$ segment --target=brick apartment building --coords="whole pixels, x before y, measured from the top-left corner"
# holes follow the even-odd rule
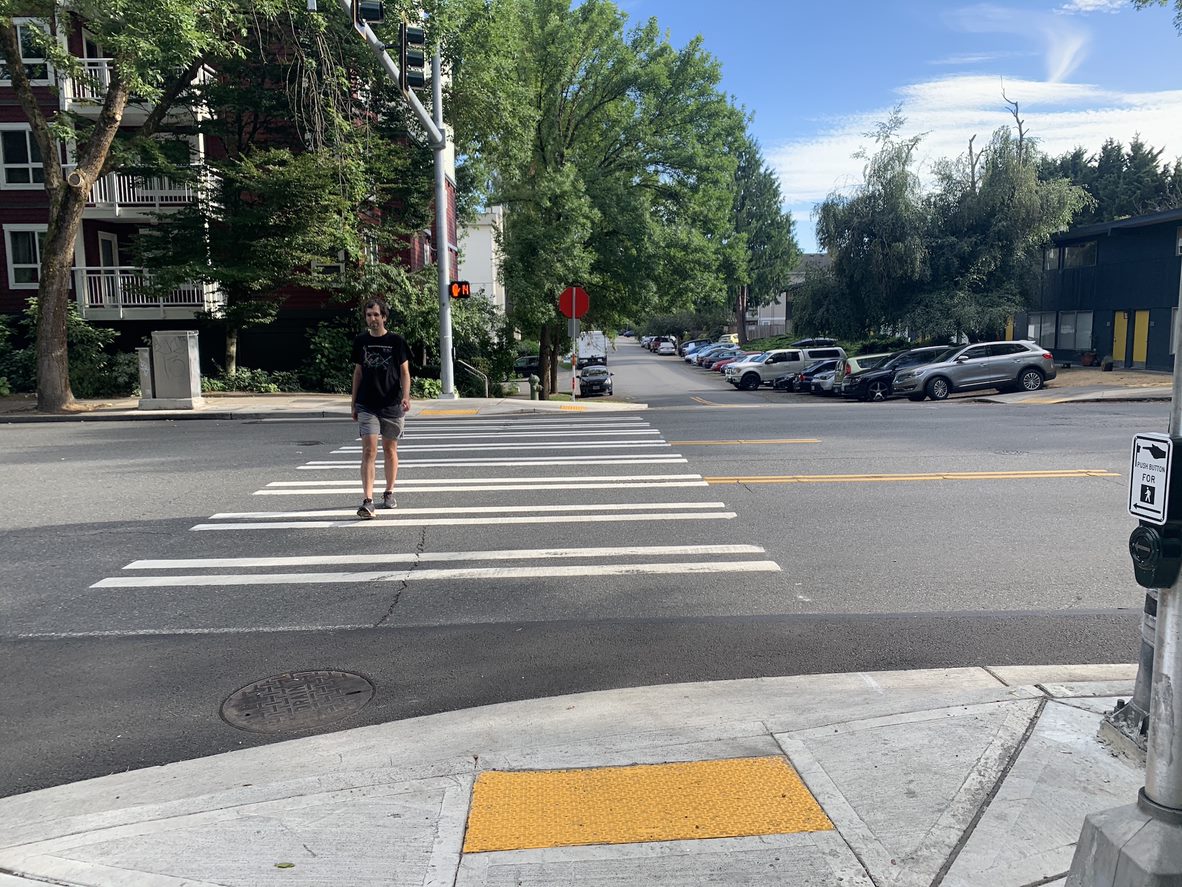
[[[223,297],[214,284],[192,281],[160,296],[149,288],[152,270],[134,265],[132,245],[141,227],[153,224],[155,216],[196,200],[193,187],[161,177],[147,178],[114,171],[93,187],[75,246],[72,295],[84,319],[118,330],[118,347],[127,351],[154,329],[198,329],[195,314],[223,305]],[[0,313],[11,315],[23,311],[29,298],[36,296],[40,274],[40,236],[47,230],[49,203],[44,187],[44,163],[5,70],[0,70],[0,225]],[[95,117],[100,110],[111,63],[77,20],[70,16],[51,23],[17,17],[16,21],[24,52],[22,62],[30,72],[38,102],[47,119],[60,112]],[[340,312],[323,292],[292,286],[277,294],[282,300],[277,322],[265,328],[243,331],[239,346],[239,365],[291,369],[302,357],[305,330],[319,320]],[[209,157],[225,156],[224,147],[193,125],[210,112],[205,109],[177,105],[169,114],[169,121],[195,132],[183,139],[172,136],[166,152],[173,161],[199,166]],[[60,44],[81,61],[90,78],[77,80],[55,71],[27,39],[27,28],[48,27]],[[396,261],[415,271],[434,261],[433,230],[418,232],[398,255],[380,256],[379,261]],[[456,268],[456,242],[454,154],[448,153],[448,251],[450,268]],[[123,121],[132,129],[145,121],[153,106],[143,102],[128,102]],[[203,364],[222,359],[219,335],[211,333],[202,343]],[[204,69],[198,78],[216,77],[216,72]],[[58,160],[68,167],[72,158],[66,155]]]

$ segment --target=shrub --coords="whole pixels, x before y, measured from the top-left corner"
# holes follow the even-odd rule
[[[262,393],[296,392],[301,390],[298,378],[294,372],[279,371],[271,372],[240,367],[233,373],[222,372],[216,377],[202,377],[202,392],[221,392],[228,391]]]
[[[309,356],[300,370],[300,376],[307,390],[323,391],[337,393],[350,393],[353,375],[352,352],[352,341],[356,334],[355,321],[350,318],[339,318],[321,322],[308,332]]]
[[[9,385],[6,377],[0,377],[0,397],[6,397],[12,395],[12,390]]]
[[[425,378],[412,378],[411,392],[411,396],[416,399],[433,399],[438,398],[442,390],[441,382],[437,379]]]

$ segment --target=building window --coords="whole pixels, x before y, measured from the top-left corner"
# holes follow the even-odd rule
[[[1096,265],[1097,257],[1097,244],[1095,241],[1064,247],[1063,264],[1064,269],[1088,267]]]
[[[21,188],[41,188],[44,184],[44,171],[42,158],[39,148],[28,126],[18,128],[0,130],[0,187]]]
[[[27,75],[33,85],[48,85],[51,81],[49,75],[49,69],[43,50],[36,45],[36,36],[33,29],[46,30],[44,25],[29,19],[24,20],[16,19],[15,25],[21,50],[21,60],[24,64]],[[0,51],[0,83],[11,85],[11,76],[6,60]]]
[[[1067,350],[1073,350],[1082,352],[1092,350],[1092,311],[1076,311],[1074,312],[1060,312],[1058,324],[1058,340],[1056,348]]]
[[[1028,339],[1037,343],[1043,348],[1053,348],[1055,343],[1056,325],[1056,312],[1031,312],[1028,316]]]
[[[41,249],[47,229],[46,225],[4,225],[9,289],[37,289],[40,281]]]
[[[1047,247],[1044,251],[1044,261],[1043,270],[1049,272],[1059,270],[1059,249],[1057,246]]]

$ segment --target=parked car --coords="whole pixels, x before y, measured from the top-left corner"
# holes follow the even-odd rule
[[[540,359],[538,355],[528,355],[516,359],[514,365],[514,375],[521,378],[539,374],[540,363]]]
[[[681,345],[678,352],[683,357],[695,351],[700,347],[707,344],[711,344],[711,340],[707,339],[696,339],[685,342]]]
[[[751,352],[741,351],[736,354],[719,360],[716,360],[710,368],[712,372],[723,372],[726,366],[734,362],[743,360],[755,355],[758,352]]]
[[[806,338],[790,343],[791,347],[820,347],[833,346],[837,344],[837,340],[832,338]]]
[[[948,346],[931,346],[900,351],[893,354],[875,368],[844,376],[841,392],[842,396],[854,397],[862,401],[884,401],[894,394],[892,383],[895,373],[931,362],[948,350]]]
[[[845,376],[877,367],[893,355],[889,353],[884,353],[849,356],[835,368],[833,391],[840,394]]]
[[[729,346],[706,356],[700,364],[704,369],[711,370],[719,362],[737,357],[743,353],[734,346]]]
[[[719,359],[723,356],[732,356],[740,352],[738,346],[727,344],[720,345],[716,344],[704,348],[695,353],[694,361],[695,365],[705,367],[714,360]]]
[[[653,336],[645,335],[640,338],[639,343],[641,346],[647,348],[651,342],[655,337]]]
[[[834,370],[828,370],[815,373],[812,382],[812,393],[815,395],[832,395],[834,392]]]
[[[579,373],[579,395],[585,397],[593,394],[612,395],[613,391],[612,373],[602,366],[588,366]]]
[[[840,359],[846,356],[844,350],[838,347],[774,349],[742,362],[735,362],[726,368],[725,373],[727,380],[742,390],[752,390],[764,384],[772,385],[776,379],[787,375],[800,373],[807,366],[818,360],[825,359]]]
[[[658,343],[656,351],[657,355],[674,355],[678,352],[672,341],[664,339]]]
[[[813,391],[814,380],[819,373],[832,372],[838,362],[836,358],[812,363],[796,376],[795,389],[806,394]]]
[[[1048,380],[1056,377],[1053,354],[1032,341],[1009,340],[957,346],[949,349],[930,363],[896,372],[893,382],[894,391],[915,400],[923,400],[925,396],[935,400],[945,400],[951,392],[993,388],[1001,392],[1021,390],[1036,391]]]
[[[728,344],[739,345],[739,340],[738,335],[734,333],[724,334],[716,341],[720,344]]]

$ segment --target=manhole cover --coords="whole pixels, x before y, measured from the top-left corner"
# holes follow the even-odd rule
[[[338,671],[316,670],[286,673],[253,683],[231,694],[221,706],[221,715],[228,724],[240,729],[262,733],[290,732],[314,728],[343,719],[363,708],[373,696],[374,686],[365,678],[356,674]]]

